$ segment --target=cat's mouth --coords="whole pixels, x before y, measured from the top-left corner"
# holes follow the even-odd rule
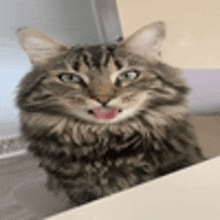
[[[121,111],[122,113],[122,110],[118,108],[115,107],[111,108],[106,108],[96,107],[96,108],[89,110],[88,113],[93,115],[98,119],[112,119],[116,117],[116,115],[120,113]]]

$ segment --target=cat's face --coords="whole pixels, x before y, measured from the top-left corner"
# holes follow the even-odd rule
[[[42,81],[42,85],[53,94],[53,99],[56,97],[60,101],[59,105],[63,105],[69,115],[74,115],[81,119],[99,123],[113,123],[135,116],[147,103],[147,99],[149,102],[151,86],[156,83],[157,78],[156,75],[147,70],[143,63],[137,61],[132,63],[129,56],[123,58],[118,55],[117,56],[116,47],[113,49],[112,46],[93,46],[95,47],[81,48],[74,51],[70,52],[65,60],[62,60],[63,64],[59,68],[51,69],[47,77]],[[98,56],[97,60],[93,59],[96,54]],[[114,55],[112,50],[115,50]]]
[[[21,89],[22,97],[22,104],[19,106],[27,111],[31,109],[37,112],[42,111],[46,113],[67,115],[85,121],[101,124],[114,124],[123,121],[129,120],[135,117],[151,108],[162,105],[168,105],[175,102],[180,99],[181,93],[180,88],[185,86],[177,76],[170,76],[168,72],[172,70],[167,67],[162,65],[159,60],[160,45],[164,37],[164,25],[160,22],[145,27],[123,42],[115,45],[105,45],[78,47],[69,48],[65,45],[38,31],[28,28],[23,29],[19,31],[20,41],[24,49],[27,53],[35,66],[35,73],[31,73],[24,81]],[[40,75],[36,77],[30,76],[32,74],[36,75],[36,72]],[[179,90],[175,83],[179,84]]]

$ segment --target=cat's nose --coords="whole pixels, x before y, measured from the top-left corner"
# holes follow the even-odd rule
[[[99,100],[104,102],[108,100],[110,98],[107,96],[102,96],[98,97],[98,101]]]
[[[106,104],[110,101],[110,97],[108,96],[99,96],[95,98],[98,100],[96,101],[98,101],[102,104]]]

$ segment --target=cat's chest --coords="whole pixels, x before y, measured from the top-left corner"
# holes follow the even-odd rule
[[[114,192],[114,188],[117,191],[121,189],[127,188],[147,180],[154,178],[154,167],[147,161],[144,153],[142,152],[131,153],[126,154],[124,150],[124,154],[110,150],[103,155],[98,157],[84,157],[70,161],[63,162],[63,164],[57,164],[57,169],[51,172],[59,179],[61,179],[64,185],[71,180],[71,187],[81,189],[92,189],[98,187],[102,187],[106,194]]]
[[[61,161],[57,161],[57,164],[64,169],[69,170],[73,169],[73,167],[77,167],[79,172],[84,173],[91,175],[95,175],[107,173],[119,173],[124,174],[138,168],[143,167],[146,163],[146,159],[143,146],[143,143],[135,142],[137,143],[131,143],[123,144],[127,146],[120,145],[116,143],[112,143],[112,145],[104,146],[106,145],[100,145],[82,146],[75,148],[74,146],[70,146],[71,156],[65,158],[65,155]],[[56,160],[53,161],[56,163]]]
[[[70,178],[78,177],[82,177],[86,179],[97,178],[109,178],[113,176],[121,176],[125,177],[133,173],[138,173],[142,174],[148,170],[152,169],[151,165],[152,166],[146,158],[145,147],[146,149],[145,143],[137,136],[131,138],[125,142],[115,141],[107,141],[109,142],[102,141],[98,143],[89,145],[82,145],[80,146],[75,144],[63,146],[53,144],[53,147],[49,147],[47,144],[47,150],[44,151],[44,155],[40,157],[41,161],[41,165],[49,172],[61,177]],[[51,149],[53,148],[53,153]]]

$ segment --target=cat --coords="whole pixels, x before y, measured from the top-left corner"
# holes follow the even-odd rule
[[[20,44],[28,56],[33,65],[33,70],[26,75],[20,82],[16,99],[17,106],[20,110],[21,133],[29,141],[29,149],[40,161],[40,166],[44,168],[48,175],[48,188],[56,192],[64,191],[74,207],[140,184],[204,160],[206,160],[196,140],[193,129],[190,123],[187,96],[190,90],[187,84],[181,75],[181,70],[170,66],[161,60],[161,47],[166,35],[166,26],[164,22],[158,21],[145,26],[127,38],[111,44],[91,45],[78,45],[70,47],[46,34],[29,27],[18,29],[18,35]]]

